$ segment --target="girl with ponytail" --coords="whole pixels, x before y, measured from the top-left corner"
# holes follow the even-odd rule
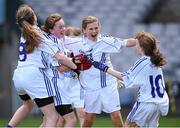
[[[136,38],[138,43],[136,45],[137,51],[141,54],[141,58],[137,60],[131,68],[127,71],[122,73],[110,68],[102,63],[94,61],[93,60],[93,65],[97,68],[114,76],[123,81],[123,86],[127,88],[131,87],[135,87],[139,88],[139,92],[138,95],[137,100],[132,110],[129,114],[126,121],[125,125],[128,127],[158,127],[159,123],[159,120],[160,116],[165,116],[168,114],[169,104],[169,99],[167,93],[165,89],[165,84],[163,75],[162,71],[162,67],[166,64],[166,61],[162,54],[158,48],[158,42],[155,37],[151,34],[146,32],[138,32],[135,37]]]
[[[46,120],[44,123],[43,127],[56,127],[58,119],[58,114],[56,110],[55,110],[53,97],[55,97],[55,90],[52,85],[50,79],[46,73],[46,71],[48,68],[48,64],[52,61],[60,65],[62,64],[72,69],[77,69],[76,65],[68,58],[64,54],[60,52],[57,46],[52,42],[46,38],[45,34],[41,31],[37,25],[37,17],[35,13],[31,7],[27,5],[21,5],[18,9],[16,13],[16,17],[18,26],[21,31],[21,36],[19,44],[19,59],[17,67],[14,72],[13,77],[14,84],[18,94],[23,101],[23,105],[17,110],[12,118],[6,127],[16,127],[18,123],[22,120],[29,114],[33,107],[35,102],[42,112]]]

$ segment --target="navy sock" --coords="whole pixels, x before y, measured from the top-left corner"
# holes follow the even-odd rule
[[[10,125],[8,125],[4,128],[12,128],[12,126]]]

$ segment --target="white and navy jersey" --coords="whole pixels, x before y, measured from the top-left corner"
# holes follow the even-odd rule
[[[66,82],[65,84],[65,77],[72,77],[72,71],[63,72],[63,73],[58,71],[56,67],[62,65],[56,60],[50,60],[51,58],[49,60],[48,67],[49,67],[46,71],[46,72],[48,76],[48,77],[52,78],[51,80],[53,84],[55,89],[56,97],[54,99],[55,106],[61,105],[64,104],[71,104],[71,102],[69,97],[68,86]],[[55,44],[59,45],[58,46],[58,49],[60,53],[62,53],[67,56],[69,50],[66,49],[64,45],[64,42],[53,35],[51,34],[46,34],[45,36]]]
[[[64,79],[64,77],[72,77],[72,71],[63,72],[63,73],[58,71],[56,68],[56,66],[60,66],[61,64],[56,60],[54,59],[49,62],[49,66],[50,68],[47,72],[50,77],[54,77]],[[58,47],[59,52],[62,53],[67,56],[69,51],[64,45],[64,42],[53,35],[51,34],[46,34],[46,37],[56,44]]]
[[[54,89],[51,84],[52,84],[48,77],[47,78],[46,72],[45,72],[48,67],[48,61],[47,56],[51,56],[51,58],[55,58],[53,57],[58,51],[58,47],[53,43],[45,38],[43,34],[42,37],[42,41],[39,45],[39,46],[35,48],[33,52],[27,54],[25,50],[25,44],[26,42],[24,38],[22,37],[21,37],[19,45],[19,59],[17,69],[16,69],[14,74],[13,79],[15,83],[16,89],[17,89],[19,94],[24,93],[22,94],[28,93],[31,97],[32,99],[37,98],[43,98],[51,96],[55,96],[55,92]],[[38,89],[37,87],[38,84]]]
[[[139,94],[137,100],[139,102],[151,102],[168,104],[168,97],[165,88],[165,84],[163,75],[162,70],[160,67],[157,67],[151,63],[150,58],[151,57],[146,56],[142,56],[141,58],[137,60],[133,66],[126,72],[122,73],[123,79],[126,88],[127,87],[138,87],[139,89]]]
[[[71,41],[75,43],[66,43],[65,47],[66,46],[69,49],[73,51],[77,51],[78,53],[82,53],[88,55],[88,56],[93,58],[95,61],[99,61],[105,63],[109,66],[112,67],[112,65],[110,61],[110,53],[115,53],[120,52],[122,47],[125,46],[126,46],[126,41],[122,40],[123,39],[107,36],[99,36],[97,41],[94,42],[90,40],[86,37],[81,37],[81,40],[79,37],[79,41]],[[116,79],[110,75],[100,71],[92,66],[90,69],[83,71],[81,76],[83,85],[86,89],[95,90],[100,89],[98,88],[103,88],[110,84],[110,83],[115,82],[116,84]]]
[[[28,55],[25,51],[25,40],[22,36],[20,39],[19,48],[19,57],[18,66],[22,67],[23,66],[35,66],[41,68],[47,68],[47,60],[45,60],[44,53],[48,54],[52,59],[54,55],[58,52],[58,48],[57,45],[47,39],[45,38],[47,37],[42,36],[43,43],[42,41],[37,48],[36,46],[34,50],[32,53],[28,53]]]

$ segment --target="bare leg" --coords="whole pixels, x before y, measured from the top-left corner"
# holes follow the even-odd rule
[[[59,114],[58,124],[57,122],[57,127],[64,127],[65,121],[65,119],[61,116]]]
[[[96,116],[96,114],[94,113],[89,113],[85,112],[85,116],[83,126],[81,127],[92,127],[93,124],[95,120]]]
[[[67,114],[62,117],[65,119],[65,123],[64,127],[75,127],[77,119],[76,118],[74,111],[72,112]]]
[[[113,123],[115,127],[123,127],[123,122],[122,117],[120,111],[114,111],[116,112],[112,112],[110,115]]]
[[[60,114],[57,122],[57,125],[55,126],[60,127],[64,127],[65,123],[65,120]],[[43,122],[40,127],[43,127],[41,128],[45,127],[45,124],[46,120],[44,116],[43,117]]]
[[[17,109],[15,113],[9,122],[8,125],[13,126],[11,127],[16,127],[21,121],[27,117],[27,116],[32,110],[34,106],[34,101],[32,100],[26,100],[28,101],[23,101],[23,105]]]
[[[76,112],[79,120],[80,122],[80,126],[82,127],[84,121],[85,113],[84,108],[76,108]]]
[[[40,126],[40,128],[41,128],[45,127],[46,119],[43,115],[43,121]]]
[[[44,126],[45,127],[56,127],[57,126],[58,116],[59,116],[56,110],[55,109],[54,104],[52,103],[50,104],[49,104],[40,108],[44,115],[45,121],[46,119]]]

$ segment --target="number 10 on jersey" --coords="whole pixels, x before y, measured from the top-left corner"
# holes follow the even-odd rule
[[[151,94],[154,99],[157,95],[158,96],[161,98],[163,97],[165,90],[164,81],[163,83],[162,75],[158,74],[160,75],[155,76],[151,75],[150,74],[149,79],[151,86]]]

